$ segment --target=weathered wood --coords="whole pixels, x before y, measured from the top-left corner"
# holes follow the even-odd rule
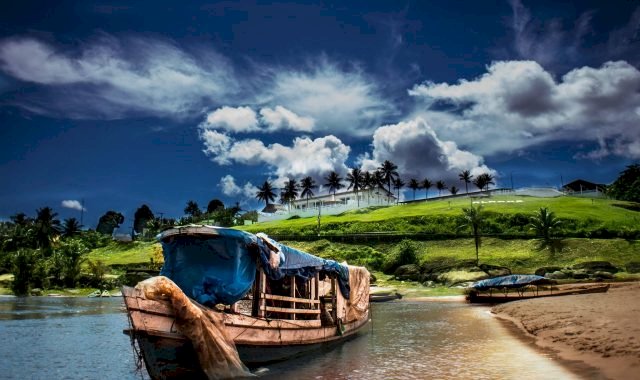
[[[315,309],[302,309],[286,308],[269,306],[265,306],[265,311],[296,314],[319,314],[320,312],[319,310]]]
[[[315,304],[319,304],[319,300],[311,300],[309,299],[292,297],[269,294],[265,294],[263,293],[262,292],[261,297],[268,299],[300,303]]]
[[[263,270],[260,270],[260,276],[259,274],[260,280],[260,293],[262,294],[266,293],[266,275]],[[266,305],[266,300],[262,297],[260,297],[259,302],[258,316],[263,318],[265,316],[264,312],[264,308]]]
[[[294,299],[295,299],[296,295],[296,281],[295,276],[291,276],[290,278],[291,288],[290,286],[291,292],[291,298]],[[296,319],[296,315],[295,313],[290,315],[290,319],[294,320]],[[296,307],[296,303],[297,302],[293,301],[291,306],[295,311]]]

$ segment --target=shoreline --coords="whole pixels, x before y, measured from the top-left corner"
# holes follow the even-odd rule
[[[518,301],[492,307],[491,312],[499,319],[514,326],[513,332],[523,338],[532,341],[538,348],[551,351],[561,363],[580,374],[589,374],[589,378],[629,379],[633,373],[640,373],[640,327],[637,322],[640,311],[640,283],[614,283],[608,293],[575,295]]]

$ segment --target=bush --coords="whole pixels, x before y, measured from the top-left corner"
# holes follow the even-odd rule
[[[385,260],[382,268],[384,273],[391,274],[400,266],[410,264],[416,264],[418,260],[417,253],[417,246],[413,241],[405,239],[403,240],[395,246],[391,255]]]
[[[27,249],[20,249],[12,256],[12,274],[14,275],[14,279],[11,285],[11,288],[15,295],[20,296],[29,295],[30,289],[34,287],[36,268],[38,262],[42,260],[42,254],[39,250]]]

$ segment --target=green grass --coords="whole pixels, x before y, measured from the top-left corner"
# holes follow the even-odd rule
[[[159,243],[153,242],[136,241],[129,243],[124,243],[112,242],[106,246],[92,250],[87,256],[87,259],[93,261],[102,260],[107,266],[118,265],[137,265],[135,264],[145,265],[149,264],[152,258],[157,264],[162,258],[161,247]]]
[[[541,207],[547,207],[564,221],[561,231],[574,232],[590,232],[603,229],[618,231],[637,231],[640,224],[640,213],[614,205],[627,203],[618,201],[570,197],[542,198],[523,196],[495,196],[481,200],[496,203],[486,203],[482,205],[490,220],[488,228],[507,229],[504,233],[516,233],[533,234],[526,226],[528,217]],[[422,232],[451,234],[457,232],[462,208],[470,205],[469,197],[457,199],[419,202],[403,205],[356,210],[337,215],[326,215],[321,218],[321,230],[323,234],[355,233],[388,231],[414,233]],[[302,218],[259,223],[237,228],[252,232],[265,232],[271,234],[313,235],[317,233],[317,217]],[[512,228],[515,223],[520,223],[516,228]]]

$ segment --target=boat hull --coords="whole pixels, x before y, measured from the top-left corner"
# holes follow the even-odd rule
[[[327,348],[356,336],[370,320],[368,311],[362,319],[339,326],[321,326],[320,320],[269,320],[238,314],[225,314],[225,329],[233,339],[240,358],[247,366],[252,367],[282,360],[301,355],[311,351]],[[124,287],[123,292],[131,327],[124,331],[135,340],[150,377],[154,379],[205,378],[199,364],[196,352],[192,344],[176,327],[173,310],[168,302],[154,301],[145,299],[134,288]]]
[[[597,286],[581,289],[576,289],[564,291],[558,291],[554,293],[537,294],[529,294],[521,295],[517,293],[498,294],[472,293],[466,296],[469,303],[496,304],[522,300],[542,298],[563,296],[572,295],[598,293],[603,293],[608,291],[610,285]]]

